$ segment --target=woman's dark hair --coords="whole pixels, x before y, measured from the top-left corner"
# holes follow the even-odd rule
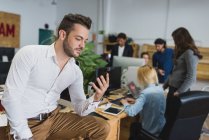
[[[59,38],[59,31],[62,30],[66,31],[67,36],[73,29],[74,25],[75,24],[80,24],[84,26],[88,29],[92,28],[91,27],[91,24],[92,22],[90,18],[79,14],[69,14],[65,15],[60,24],[58,27],[57,38]]]
[[[175,58],[177,58],[187,50],[190,49],[194,52],[194,56],[195,54],[200,60],[202,57],[202,56],[198,50],[192,37],[187,29],[183,27],[179,27],[181,28],[177,28],[174,32],[173,30],[172,36],[174,40],[175,46]]]
[[[160,44],[161,45],[165,45],[162,47],[167,48],[166,43],[166,41],[165,40],[161,38],[157,38],[154,42],[155,45]]]

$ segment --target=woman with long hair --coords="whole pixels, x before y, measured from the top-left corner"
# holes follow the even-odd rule
[[[192,37],[187,29],[183,27],[181,27],[172,32],[172,36],[175,44],[175,48],[174,50],[175,54],[174,63],[174,67],[168,79],[165,83],[163,87],[165,88],[163,89],[169,88],[167,96],[166,105],[166,116],[167,120],[166,121],[172,125],[172,123],[175,118],[177,111],[178,110],[174,108],[176,108],[180,105],[178,101],[178,96],[183,93],[190,90],[190,89],[192,85],[196,80],[196,71],[198,62],[202,57]]]

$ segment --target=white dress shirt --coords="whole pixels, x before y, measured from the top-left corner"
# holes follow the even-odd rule
[[[64,89],[68,87],[71,99],[72,104],[77,114],[84,116],[93,111],[97,107],[99,102],[93,102],[94,97],[93,96],[88,99],[86,99],[83,88],[83,76],[82,72],[79,67],[75,63],[74,57],[70,59],[62,70],[59,67],[57,62],[54,44],[50,45],[34,45],[26,46],[19,50],[15,56],[12,62],[5,85],[5,89],[3,97],[2,102],[7,114],[11,128],[11,133],[21,138],[28,138],[32,136],[31,131],[27,123],[27,119],[34,117],[41,113],[48,113],[56,109],[58,105],[57,102],[60,98],[60,94]]]
[[[122,57],[123,55],[124,50],[125,46],[121,46],[123,47],[119,46],[118,49],[118,56]]]

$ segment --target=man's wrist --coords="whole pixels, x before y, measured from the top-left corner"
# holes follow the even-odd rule
[[[98,102],[102,101],[103,97],[102,97],[98,99],[95,99],[95,97],[93,102]]]

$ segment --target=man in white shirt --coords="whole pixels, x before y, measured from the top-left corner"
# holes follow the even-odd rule
[[[132,57],[133,55],[133,50],[132,46],[131,46],[125,42],[127,42],[127,37],[125,33],[119,33],[117,37],[117,44],[113,46],[112,47],[111,53],[110,64],[108,65],[112,66],[113,61],[113,57],[116,56]]]
[[[95,90],[95,94],[87,100],[83,89],[83,77],[82,72],[75,62],[74,58],[79,56],[84,48],[88,37],[89,30],[91,26],[91,19],[82,15],[76,14],[67,14],[62,20],[58,28],[58,39],[51,45],[32,45],[23,47],[20,51],[18,51],[14,58],[6,81],[4,95],[2,101],[4,107],[8,118],[9,119],[11,139],[22,140],[45,140],[60,139],[58,140],[67,139],[80,138],[96,140],[100,139],[101,140],[106,139],[109,132],[109,126],[106,121],[98,118],[86,115],[95,110],[99,103],[99,102],[109,85],[109,75],[107,74],[105,78],[102,76],[96,79],[99,84],[99,88],[94,84],[92,85]],[[60,98],[60,94],[67,86],[70,94],[71,101],[75,111],[78,114],[68,113],[59,113],[59,110],[57,102]]]

